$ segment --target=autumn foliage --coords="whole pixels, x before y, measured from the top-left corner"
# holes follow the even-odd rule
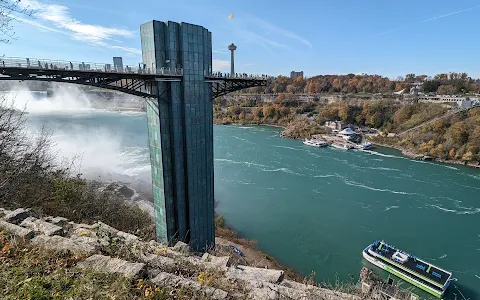
[[[283,76],[278,76],[265,87],[256,87],[244,90],[240,93],[347,93],[353,94],[358,93],[382,93],[386,94],[410,88],[412,83],[421,83],[422,91],[428,93],[449,94],[478,93],[480,90],[480,80],[471,79],[466,73],[458,73],[452,72],[448,73],[437,74],[433,77],[422,75],[408,74],[404,77],[399,77],[394,80],[378,75],[357,75],[353,74],[341,75],[320,75],[309,78],[298,77],[294,79]]]

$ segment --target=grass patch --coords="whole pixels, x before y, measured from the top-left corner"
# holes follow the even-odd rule
[[[147,278],[135,279],[128,279],[122,276],[103,274],[76,268],[77,263],[85,258],[66,251],[50,251],[20,243],[0,232],[0,296],[1,300],[25,299],[29,300],[66,299],[153,299],[157,300],[178,299],[194,299],[205,300],[210,298],[203,292],[183,287],[175,286],[165,288],[154,285]],[[205,283],[225,287],[221,274],[214,272],[212,274],[198,270],[197,277]]]

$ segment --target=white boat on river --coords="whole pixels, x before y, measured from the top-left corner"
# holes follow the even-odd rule
[[[327,142],[320,140],[310,139],[305,139],[303,142],[303,144],[310,146],[322,148],[320,147],[327,147],[329,144]]]
[[[341,143],[335,142],[331,144],[332,147],[343,150],[349,150],[354,148],[355,147],[351,145],[346,143]]]

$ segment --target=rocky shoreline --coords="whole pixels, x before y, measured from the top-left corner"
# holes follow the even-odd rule
[[[418,154],[412,152],[407,149],[397,146],[382,143],[370,140],[369,140],[371,143],[377,146],[394,149],[399,151],[405,156],[416,160],[429,161],[433,161],[448,164],[462,165],[474,168],[480,168],[480,163],[468,163],[463,161],[457,160],[445,160],[426,155]]]
[[[69,257],[70,261],[69,265],[63,264],[47,265],[48,268],[61,268],[65,272],[75,271],[77,275],[90,272],[112,276],[121,276],[135,283],[150,283],[154,290],[166,289],[171,295],[184,291],[191,291],[195,296],[202,295],[201,299],[329,299],[333,300],[352,299],[361,299],[357,296],[288,279],[283,270],[250,266],[228,245],[217,241],[216,247],[205,253],[193,253],[187,244],[179,242],[173,247],[153,241],[144,241],[139,237],[116,229],[102,222],[91,224],[79,224],[60,217],[35,215],[31,210],[20,208],[14,210],[0,209],[0,246],[4,248],[0,254],[1,262],[13,260],[14,256],[3,255],[22,248],[22,255],[35,254],[45,250],[53,256],[62,254],[62,258]],[[33,265],[43,262],[34,259],[32,270],[25,268],[32,277]],[[140,288],[140,284],[133,284],[133,288]],[[24,272],[23,268],[15,272]]]

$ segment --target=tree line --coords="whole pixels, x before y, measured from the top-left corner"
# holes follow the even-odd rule
[[[399,77],[394,80],[378,75],[357,75],[353,74],[341,75],[320,75],[309,78],[302,77],[292,78],[284,76],[279,76],[268,82],[267,86],[250,88],[244,90],[238,93],[391,93],[410,88],[415,83],[420,83],[422,91],[426,93],[451,94],[480,93],[480,80],[469,77],[467,73],[458,73],[453,72],[438,74],[432,77],[425,75],[408,74],[404,77]]]

